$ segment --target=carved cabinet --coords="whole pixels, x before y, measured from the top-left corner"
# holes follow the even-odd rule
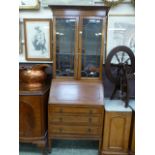
[[[83,140],[98,140],[99,142],[99,153],[101,149],[102,138],[103,118],[104,114],[103,97],[103,87],[101,82],[100,81],[96,82],[91,82],[91,83],[87,81],[83,82],[84,81],[64,80],[60,80],[56,79],[52,81],[52,85],[50,91],[48,107],[48,132],[49,152],[51,148],[51,141],[54,139],[73,139],[78,140],[76,139]]]
[[[41,149],[42,147],[43,153],[45,150],[45,146],[47,139],[47,103],[48,101],[49,85],[41,90],[37,91],[26,91],[21,89],[19,93],[19,141],[25,143],[30,143],[37,144]]]
[[[124,105],[123,101],[117,100],[112,100],[108,101],[109,100],[105,101],[105,112],[104,125],[103,138],[102,151],[102,155],[112,155],[110,154],[117,155],[128,155],[129,147],[130,126],[131,125],[132,111],[129,107],[127,108],[124,107]]]

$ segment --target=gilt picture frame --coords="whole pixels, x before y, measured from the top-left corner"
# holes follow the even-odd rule
[[[33,9],[31,10],[35,9],[36,9],[36,10],[40,8],[40,4],[39,0],[20,0],[19,5],[19,9],[22,10],[28,10],[31,9],[29,10]]]
[[[51,20],[49,19],[24,19],[24,27],[25,45],[25,52],[26,60],[35,61],[50,61],[52,60],[51,47]]]

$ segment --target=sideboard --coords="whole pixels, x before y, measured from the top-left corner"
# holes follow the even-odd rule
[[[22,90],[24,89],[20,88],[19,95],[19,141],[23,143],[28,143],[37,144],[38,147],[42,150],[43,154],[46,154],[47,132],[47,107],[49,90],[49,86],[47,85],[40,90],[34,91]]]
[[[119,100],[105,100],[105,114],[104,123],[103,138],[102,151],[102,155],[128,155],[129,153],[129,147],[130,131],[132,116],[132,111],[130,107],[125,108],[124,105],[125,104],[123,101]]]

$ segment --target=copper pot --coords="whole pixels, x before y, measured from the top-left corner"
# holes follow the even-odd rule
[[[19,76],[20,82],[20,84],[23,89],[30,90],[38,90],[42,88],[44,86],[47,75],[45,71],[43,70],[47,67],[49,67],[49,65],[45,64],[37,65],[39,64],[35,65],[31,68],[20,68]]]

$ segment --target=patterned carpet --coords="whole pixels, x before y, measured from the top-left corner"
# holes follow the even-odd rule
[[[49,155],[98,155],[98,142],[96,141],[79,141],[61,140],[54,140],[52,143],[53,146],[52,151]],[[41,155],[41,153],[39,149],[38,149],[36,145],[30,144],[26,144],[20,143],[19,148],[19,155]]]

